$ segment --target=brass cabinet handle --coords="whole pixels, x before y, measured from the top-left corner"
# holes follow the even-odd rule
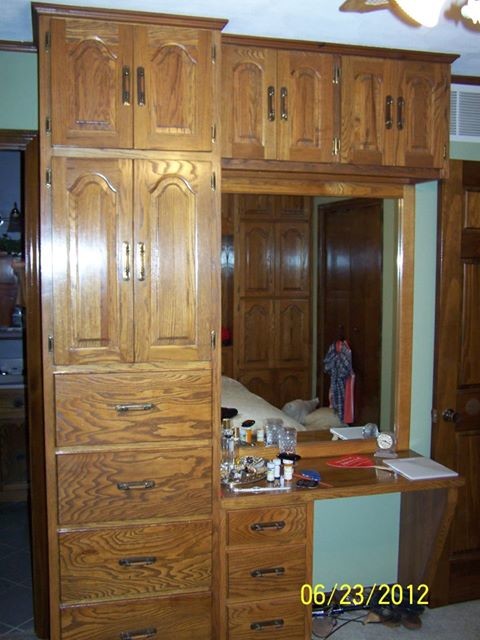
[[[144,281],[146,272],[145,267],[145,244],[142,242],[137,242],[137,254],[136,258],[137,262],[137,279],[140,281]]]
[[[283,120],[287,120],[288,118],[288,112],[287,103],[288,91],[286,87],[281,87],[280,94],[281,115],[281,119]]]
[[[268,120],[270,121],[274,121],[275,119],[275,109],[274,105],[275,89],[273,86],[269,86],[267,91],[268,99]]]
[[[126,491],[134,489],[150,489],[154,488],[156,484],[154,480],[145,480],[141,481],[119,482],[118,481],[117,486],[118,490]]]
[[[266,522],[254,523],[249,527],[253,531],[262,531],[268,529],[282,530],[285,526],[285,521],[273,521],[271,522]]]
[[[404,112],[405,102],[404,98],[400,96],[397,100],[397,126],[398,130],[403,130],[404,126]]]
[[[145,106],[145,72],[143,67],[137,67],[137,102],[139,106]]]
[[[256,578],[266,576],[264,575],[274,574],[278,576],[284,575],[286,571],[284,567],[271,567],[273,568],[256,569],[252,570],[250,574],[252,578]]]
[[[123,66],[122,73],[122,101],[123,105],[128,106],[130,105],[130,70],[129,66]]]
[[[131,267],[130,269],[130,242],[122,242],[122,278],[125,282],[130,280]]]
[[[136,404],[132,403],[130,404],[121,404],[115,405],[115,409],[117,412],[140,411],[147,411],[153,409],[155,405],[152,403],[140,403]]]
[[[387,95],[386,99],[385,116],[385,126],[387,129],[391,129],[393,125],[392,111],[393,99],[391,95]]]
[[[260,621],[251,623],[250,628],[255,631],[260,631],[265,628],[269,627],[273,627],[280,628],[284,626],[284,619],[272,619],[274,620]]]
[[[144,557],[139,557],[123,558],[118,561],[119,565],[127,567],[151,565],[155,563],[158,559],[154,556],[148,556]]]
[[[152,638],[157,635],[157,629],[153,627],[147,628],[139,630],[129,631],[125,631],[120,633],[119,638],[121,640],[141,640],[145,639]]]

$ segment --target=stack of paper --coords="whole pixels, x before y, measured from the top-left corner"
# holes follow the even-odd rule
[[[431,459],[419,456],[419,457],[391,459],[385,459],[384,463],[401,475],[411,480],[420,479],[433,479],[437,478],[458,476],[458,473]]]

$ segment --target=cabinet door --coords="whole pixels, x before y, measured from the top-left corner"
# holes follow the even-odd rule
[[[248,390],[264,399],[268,402],[277,407],[277,400],[274,379],[274,372],[271,370],[252,370],[245,372],[239,372],[238,377],[239,380]]]
[[[388,91],[390,67],[389,62],[380,59],[345,55],[342,59],[341,77],[341,162],[368,165],[383,165],[387,131],[393,129],[394,110],[393,105],[393,96]]]
[[[135,147],[184,151],[212,151],[213,101],[212,33],[207,30],[166,26],[137,26],[134,31],[135,43],[135,81],[136,87],[135,110]]]
[[[336,158],[332,154],[334,131],[334,86],[333,82],[334,64],[334,57],[330,55],[296,51],[279,51],[278,56],[278,98],[279,112],[277,116],[278,140],[277,159],[308,162],[333,162]]]
[[[397,62],[395,76],[400,79],[396,97],[396,110],[394,127],[397,131],[398,141],[394,163],[398,166],[442,168],[446,161],[449,132],[449,70],[447,65],[419,62]]]
[[[51,19],[51,92],[52,144],[91,147],[105,147],[110,148],[131,147],[133,140],[132,105],[132,31],[128,25],[105,21],[66,19]]]
[[[310,320],[309,315],[310,305],[308,300],[278,300],[274,302],[275,324],[274,336],[275,346],[275,367],[301,368],[308,365],[310,357]]]
[[[212,163],[208,161],[160,160],[156,161],[138,161],[135,167],[135,304],[135,360],[144,362],[164,359],[211,360],[210,332],[214,327],[219,284],[218,265],[212,265],[212,256],[219,253],[217,229],[215,193],[211,190]]]
[[[52,250],[49,257],[52,263],[53,289],[54,356],[55,364],[95,363],[100,361],[127,362],[133,359],[133,327],[131,318],[133,301],[130,267],[132,239],[132,163],[128,160],[58,158],[52,160],[53,190]]]
[[[239,244],[237,253],[238,257],[239,291],[239,296],[272,296],[274,292],[274,284],[275,236],[273,223],[260,221],[259,222],[245,221],[240,224]]]
[[[291,222],[275,223],[276,270],[275,285],[276,295],[293,297],[298,296],[309,296],[310,292],[310,223],[295,220]]]
[[[238,339],[238,368],[246,370],[268,369],[272,366],[273,358],[273,308],[274,304],[271,299],[245,299],[240,302],[238,327],[237,331]]]
[[[310,399],[312,395],[310,379],[310,374],[308,370],[301,370],[279,369],[275,372],[276,383],[275,386],[276,396],[274,404],[281,409],[286,403],[296,399]]]
[[[276,155],[276,119],[280,116],[277,112],[276,79],[276,55],[275,50],[229,44],[222,46],[222,156],[229,157],[259,159],[274,159]]]

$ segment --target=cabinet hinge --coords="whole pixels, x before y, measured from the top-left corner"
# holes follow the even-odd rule
[[[216,64],[217,56],[216,44],[212,44],[211,55],[211,57],[212,63]]]
[[[48,116],[47,115],[45,122],[45,131],[47,135],[50,135],[51,133],[51,118]]]
[[[52,171],[49,167],[46,171],[45,182],[47,188],[50,188],[52,185]]]
[[[211,138],[213,143],[217,142],[216,141],[216,125],[214,122],[211,127]]]
[[[217,331],[213,330],[211,332],[211,347],[213,351],[216,347],[216,332]]]
[[[53,352],[54,346],[54,339],[52,335],[49,335],[48,338],[48,350],[50,353]]]
[[[340,141],[338,137],[334,137],[333,139],[332,148],[332,155],[334,156],[338,156],[340,151]]]
[[[434,408],[432,408],[431,413],[431,419],[433,423],[437,423],[438,419],[438,413],[436,409]]]
[[[216,191],[216,171],[212,172],[211,181],[211,189],[214,191]]]
[[[48,30],[45,34],[45,51],[49,52],[51,45],[51,32],[49,31]]]
[[[336,85],[340,84],[341,72],[340,66],[337,63],[334,67],[333,74],[333,84],[337,84]]]

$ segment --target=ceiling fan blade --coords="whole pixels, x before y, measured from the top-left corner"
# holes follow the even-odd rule
[[[367,12],[388,8],[389,4],[389,0],[346,0],[339,8],[340,11]]]

